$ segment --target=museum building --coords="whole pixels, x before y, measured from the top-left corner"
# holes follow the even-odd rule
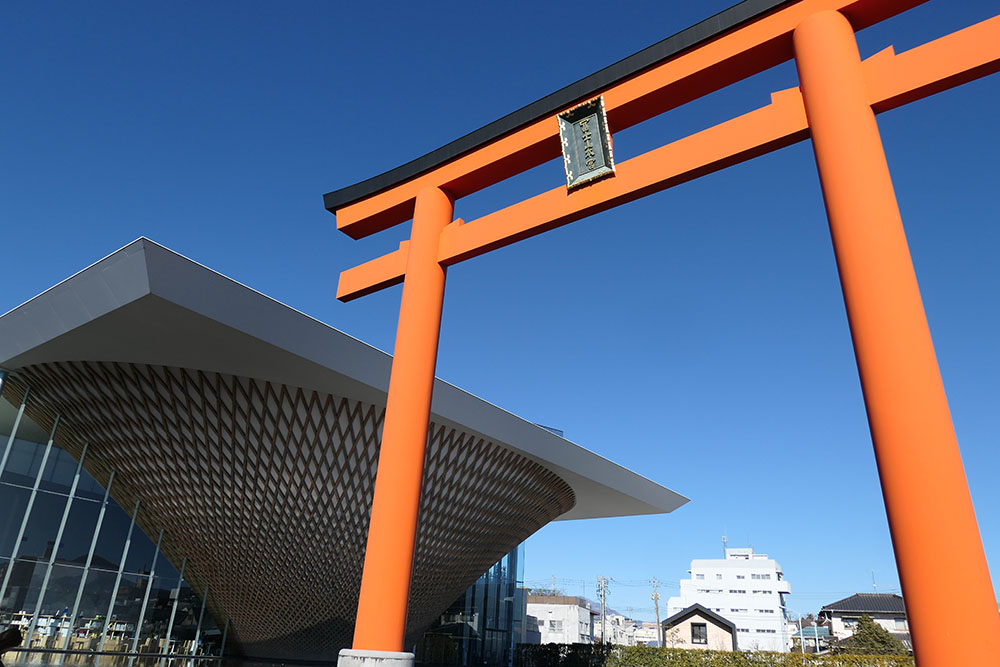
[[[145,239],[139,239],[0,317],[0,526],[0,628],[20,624],[35,649],[187,655],[213,652],[285,660],[335,660],[339,649],[351,645],[391,356]],[[687,499],[562,437],[436,379],[407,626],[408,641],[428,662],[508,665],[523,611],[517,586],[523,559],[522,541],[550,521],[671,512]]]

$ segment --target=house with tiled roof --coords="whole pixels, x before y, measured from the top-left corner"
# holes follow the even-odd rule
[[[820,618],[829,621],[833,635],[838,640],[845,639],[853,635],[859,619],[864,615],[869,616],[873,621],[887,630],[908,647],[910,646],[908,623],[903,599],[900,595],[883,593],[858,593],[822,607],[819,614]]]

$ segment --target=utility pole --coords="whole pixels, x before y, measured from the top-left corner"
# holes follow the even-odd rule
[[[597,588],[601,603],[601,643],[603,644],[607,643],[606,626],[606,597],[608,593],[607,578],[600,575],[597,579]]]
[[[556,579],[554,573],[551,577],[551,595],[554,596],[556,595]]]
[[[873,592],[877,594],[877,588],[875,574],[875,570],[870,570],[872,577]]]
[[[722,535],[723,554],[723,558],[727,557],[726,556],[726,552],[728,541],[728,539],[726,535]]]
[[[653,592],[650,598],[654,601],[657,633],[657,648],[662,647],[662,631],[660,623],[659,603],[660,597],[658,590],[658,580],[655,576],[652,580],[653,588]]]

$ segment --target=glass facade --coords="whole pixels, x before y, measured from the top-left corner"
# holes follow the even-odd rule
[[[181,573],[159,550],[160,535],[144,535],[134,519],[137,507],[121,508],[109,495],[116,482],[111,470],[103,486],[83,468],[88,445],[77,441],[57,416],[38,404],[29,390],[12,391],[0,385],[0,563],[0,630],[17,625],[25,635],[24,648],[78,652],[70,664],[96,664],[91,652],[111,652],[111,664],[128,657],[122,654],[203,656],[220,655],[225,649],[227,626],[217,627],[198,595],[185,582]],[[522,640],[526,604],[523,593],[523,544],[495,564],[455,601],[415,645],[417,661],[428,664],[512,666],[515,645]],[[23,653],[7,657],[13,663],[49,662],[49,653]],[[46,414],[52,425],[45,429],[28,415]]]
[[[415,651],[416,662],[420,664],[449,665],[489,665],[495,667],[509,667],[513,664],[514,650],[517,643],[523,642],[526,602],[523,585],[523,568],[524,548],[523,543],[508,554],[485,573],[461,596],[450,606],[416,644]]]
[[[67,449],[68,436],[56,418],[54,428],[44,429],[27,415],[34,400],[30,391],[15,404],[0,399],[0,531],[0,630],[17,625],[26,637],[22,646],[39,649],[207,655],[220,652],[222,636],[211,617],[204,613],[201,601],[157,548],[156,542],[134,525],[131,512],[123,510]],[[85,443],[78,451],[80,460],[87,456]]]

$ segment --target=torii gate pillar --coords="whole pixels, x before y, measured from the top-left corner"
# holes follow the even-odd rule
[[[804,20],[793,32],[796,60],[841,281],[917,662],[922,667],[992,664],[1000,653],[1000,619],[951,418],[874,113],[870,105],[853,28],[841,13],[825,10]],[[943,623],[946,610],[960,610],[963,624]]]
[[[340,653],[340,666],[373,665],[405,667],[413,663],[413,655],[403,651],[412,568],[417,532],[420,497],[447,269],[439,264],[437,257],[441,232],[452,221],[453,201],[445,191],[434,187],[422,189],[417,196],[401,303],[363,571],[353,647]]]

